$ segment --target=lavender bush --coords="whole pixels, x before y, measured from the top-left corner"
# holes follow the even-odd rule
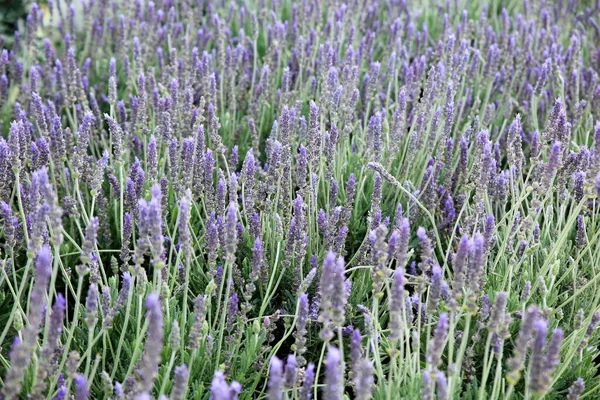
[[[0,397],[4,399],[291,399],[592,399],[600,397],[600,338],[595,328],[600,321],[600,86],[600,3],[588,1],[423,2],[403,0],[381,2],[257,1],[246,2],[81,0],[83,11],[51,0],[43,7],[34,4],[14,35],[0,39],[0,346]]]

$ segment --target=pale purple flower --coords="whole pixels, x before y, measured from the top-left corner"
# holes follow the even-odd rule
[[[90,221],[86,229],[85,234],[85,238],[82,247],[81,257],[81,262],[88,265],[92,264],[95,256],[94,254],[97,241],[97,233],[99,225],[98,217],[93,217]]]
[[[299,392],[299,400],[311,400],[312,396],[312,392],[315,375],[315,368],[313,363],[309,363],[306,368],[303,382]]]
[[[486,257],[485,254],[485,240],[482,234],[476,231],[471,248],[471,253],[469,261],[469,265],[467,271],[467,280],[469,288],[468,307],[471,312],[475,312],[476,308],[476,304],[475,303],[481,287],[481,280],[485,270]]]
[[[153,264],[156,266],[161,264],[164,250],[163,248],[164,238],[162,232],[163,221],[161,203],[162,196],[160,184],[156,184],[151,188],[152,198],[149,202],[144,199],[139,199],[139,236],[136,248],[141,247],[141,252],[151,251],[153,258]],[[139,257],[135,262],[141,264]]]
[[[577,378],[568,389],[568,393],[567,400],[578,400],[585,390],[585,384],[583,379],[581,378]]]
[[[269,373],[268,390],[268,400],[283,400],[283,395],[284,377],[283,379],[284,369],[283,362],[275,356],[272,356],[270,363]]]
[[[308,295],[305,293],[301,293],[298,300],[298,311],[296,325],[296,332],[294,332],[295,342],[292,348],[298,355],[297,358],[297,363],[299,367],[303,367],[307,363],[303,355],[306,351],[307,331],[307,326],[309,318],[308,311],[309,313]]]
[[[48,342],[42,349],[42,358],[51,365],[55,358],[55,352],[59,345],[58,341],[62,332],[65,315],[66,305],[66,301],[63,295],[59,293],[56,298],[50,317],[50,323],[48,331]]]
[[[162,308],[159,297],[156,293],[150,293],[146,299],[146,307],[148,311],[147,315],[148,321],[148,328],[146,341],[142,355],[138,365],[138,379],[137,383],[138,393],[149,390],[152,386],[155,378],[157,374],[159,365],[161,360],[161,352],[163,344],[164,331],[163,322],[163,315]]]
[[[449,394],[447,385],[447,381],[445,373],[442,371],[436,371],[436,378],[437,394],[437,398],[440,400],[445,400],[449,399]]]
[[[236,381],[232,381],[231,384],[227,384],[223,371],[217,370],[211,384],[210,391],[210,400],[237,400],[242,388],[240,384]]]
[[[232,264],[235,260],[235,254],[237,246],[238,236],[236,227],[237,223],[237,203],[231,201],[227,210],[225,232],[225,248],[226,258],[228,262]]]
[[[403,317],[403,312],[405,301],[405,291],[404,287],[405,283],[404,268],[400,266],[393,274],[392,293],[389,304],[390,324],[390,338],[395,341],[399,340],[401,333]]]
[[[547,369],[546,360],[546,355],[544,351],[546,344],[546,338],[548,331],[548,322],[542,319],[539,319],[534,322],[535,337],[532,345],[532,349],[530,361],[529,388],[533,391],[543,393],[547,391],[550,377],[546,374]]]
[[[556,141],[552,146],[540,185],[540,189],[541,193],[546,193],[552,182],[555,176],[556,172],[558,168],[561,164],[562,152],[562,142]]]
[[[448,333],[448,329],[449,319],[447,313],[440,314],[438,322],[434,331],[433,337],[430,341],[428,346],[426,359],[428,364],[434,369],[438,368],[440,364]]]
[[[202,335],[202,331],[205,318],[206,307],[205,300],[206,300],[204,295],[199,295],[194,301],[194,317],[192,325],[189,332],[189,339],[188,348],[195,349],[199,347],[199,343]]]
[[[336,259],[336,254],[330,251],[326,255],[321,273],[320,292],[321,299],[320,304],[321,312],[319,316],[319,322],[323,323],[322,338],[327,341],[333,337],[332,329],[343,326],[345,318],[345,308],[347,300],[347,295],[344,276],[344,261],[341,256]]]
[[[442,270],[439,265],[435,264],[432,269],[431,276],[431,285],[429,291],[427,302],[427,308],[431,311],[435,311],[438,307],[442,292],[442,284],[443,280],[442,275]]]
[[[291,353],[287,358],[284,372],[284,376],[285,386],[288,388],[294,388],[296,384],[298,372],[296,357]]]
[[[449,306],[455,312],[459,306],[458,300],[462,298],[462,293],[465,281],[467,270],[467,260],[470,252],[471,242],[467,235],[463,235],[459,243],[457,251],[452,260],[453,272],[453,276],[452,289],[453,291]]]
[[[184,257],[189,258],[192,256],[191,251],[192,250],[191,241],[190,227],[189,227],[191,208],[191,193],[189,189],[188,189],[183,197],[180,198],[179,203],[178,228],[179,240],[179,248]]]
[[[88,293],[86,299],[86,316],[85,318],[88,328],[93,329],[98,319],[98,300],[99,302],[98,286],[96,283],[92,283],[88,289]]]
[[[325,363],[325,385],[323,391],[323,399],[328,400],[343,400],[344,390],[343,376],[344,370],[344,363],[341,357],[340,351],[335,347],[329,346]]]
[[[89,394],[89,389],[87,379],[81,374],[77,374],[74,379],[75,385],[75,390],[74,399],[77,400],[85,400],[88,398]]]
[[[40,327],[43,320],[43,315],[42,311],[46,306],[45,301],[48,284],[52,269],[52,257],[50,248],[46,245],[42,245],[37,252],[35,262],[35,283],[32,287],[29,303],[29,309],[28,318],[29,324],[24,327],[22,333],[22,341],[17,335],[9,354],[11,362],[10,366],[5,376],[4,380],[5,386],[0,393],[6,398],[16,398],[20,392],[22,385],[22,381],[25,375],[25,371],[28,365],[35,347]]]
[[[172,390],[171,389],[170,399],[175,400],[184,400],[187,389],[189,376],[190,372],[185,364],[175,367],[174,374],[175,378]]]

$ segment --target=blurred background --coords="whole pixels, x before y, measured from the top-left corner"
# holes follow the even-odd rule
[[[13,34],[17,28],[19,20],[24,20],[30,7],[31,1],[25,0],[0,0],[0,33],[6,40],[7,44],[11,43]],[[48,3],[44,0],[43,3]]]
[[[27,15],[34,0],[0,0],[0,35],[3,39],[6,47],[10,48],[14,39],[14,34],[15,30],[23,31]],[[76,18],[81,16],[82,4],[82,0],[51,0],[50,2],[53,9],[54,21],[50,17],[51,13],[49,7],[49,0],[39,0],[35,2],[44,12],[44,24],[50,24],[55,23],[60,20],[58,17],[59,7],[62,12],[66,12],[71,2],[75,9]]]

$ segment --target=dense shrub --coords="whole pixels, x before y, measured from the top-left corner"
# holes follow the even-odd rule
[[[5,398],[62,398],[281,399],[401,399],[598,398],[599,288],[600,98],[600,8],[576,2],[411,2],[233,2],[84,0],[81,15],[60,1],[42,10],[36,5],[0,54],[0,198],[1,202],[0,357],[1,394]]]

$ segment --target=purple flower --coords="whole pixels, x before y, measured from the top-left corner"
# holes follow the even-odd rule
[[[392,287],[392,294],[390,298],[389,308],[390,318],[390,338],[395,341],[399,340],[402,332],[402,326],[403,312],[405,301],[405,291],[404,287],[405,283],[404,268],[400,266],[394,273]]]
[[[294,334],[295,342],[292,348],[298,355],[297,358],[297,363],[299,367],[303,367],[307,363],[303,355],[306,351],[307,331],[307,326],[309,318],[308,311],[309,313],[308,295],[305,293],[301,293],[298,300],[298,309],[296,325],[296,331]]]
[[[435,311],[438,307],[442,292],[442,270],[439,265],[435,264],[432,269],[431,280],[431,285],[429,291],[427,309],[433,311]]]
[[[55,352],[59,345],[58,341],[62,332],[65,315],[66,305],[66,301],[63,295],[59,293],[56,298],[55,303],[52,308],[50,319],[50,323],[48,331],[48,339],[47,343],[42,350],[42,359],[50,364],[51,364],[55,357]]]
[[[433,384],[430,371],[426,369],[423,372],[422,390],[422,394],[421,398],[424,400],[433,400]]]
[[[328,400],[343,400],[344,390],[343,376],[344,370],[344,364],[340,352],[336,347],[330,346],[329,347],[325,363],[325,385],[323,391],[323,399]]]
[[[570,387],[569,386],[567,400],[578,400],[585,390],[585,384],[583,379],[581,378],[577,378]]]
[[[388,249],[388,245],[385,241],[388,232],[387,228],[384,224],[380,224],[369,233],[369,239],[371,243],[371,254],[373,266],[372,272],[373,280],[373,288],[375,296],[380,297],[383,295],[383,278],[389,276],[388,267],[388,257],[389,253]]]
[[[376,113],[370,117],[368,125],[368,139],[371,144],[372,148],[372,161],[379,162],[381,158],[382,151],[381,147],[382,137],[381,139],[382,132],[382,128],[383,118],[381,113]]]
[[[283,361],[279,360],[276,356],[272,356],[270,363],[270,368],[268,386],[268,400],[283,400],[283,387],[284,383],[283,376]]]
[[[75,390],[74,399],[77,400],[85,400],[89,397],[89,392],[88,383],[85,377],[81,374],[77,374],[74,379],[75,385]]]
[[[540,193],[545,194],[550,186],[554,178],[556,172],[561,163],[562,153],[562,142],[556,141],[552,146],[540,185]]]
[[[20,392],[23,379],[25,375],[25,370],[30,360],[33,351],[35,347],[40,326],[43,320],[45,306],[46,293],[52,269],[52,257],[50,248],[46,245],[42,245],[37,251],[35,263],[36,266],[35,283],[32,287],[29,302],[28,324],[23,329],[22,336],[22,340],[16,336],[9,355],[11,360],[10,367],[7,372],[4,380],[5,386],[0,393],[6,398],[16,398]]]
[[[189,188],[186,192],[185,196],[180,198],[179,203],[178,228],[179,238],[179,244],[181,253],[188,259],[192,256],[191,251],[191,238],[189,226],[191,208],[191,194]]]
[[[215,216],[214,211],[209,217],[207,221],[207,228],[205,236],[205,243],[207,248],[209,269],[212,271],[216,267],[217,252],[219,244],[219,230]]]
[[[299,400],[311,400],[312,396],[312,390],[315,377],[315,371],[313,363],[309,363],[306,368],[303,382],[299,392]]]
[[[189,376],[190,372],[185,364],[177,366],[174,371],[175,378],[172,390],[171,389],[170,399],[175,400],[184,400],[187,389]]]
[[[263,267],[264,263],[264,256],[262,240],[258,236],[254,242],[252,262],[252,267],[246,287],[245,299],[249,302],[253,294],[256,289],[255,283],[260,277],[261,273],[265,272]]]
[[[124,132],[119,123],[107,114],[104,114],[104,118],[106,119],[108,125],[112,143],[113,147],[113,155],[116,160],[121,160],[123,155],[123,146]]]
[[[163,221],[161,203],[162,196],[160,184],[156,184],[151,188],[152,198],[149,202],[144,199],[139,199],[139,237],[136,248],[136,262],[139,265],[144,261],[139,257],[146,252],[151,251],[153,258],[153,264],[159,267],[162,263],[164,238],[162,232]],[[142,254],[137,254],[138,250]]]
[[[56,395],[53,399],[54,400],[63,400],[65,397],[67,393],[67,389],[65,385],[63,384],[64,385],[60,385],[58,389],[58,393]]]
[[[238,238],[236,226],[237,224],[237,204],[232,201],[229,205],[227,212],[226,218],[225,237],[225,250],[227,261],[232,264],[234,263],[235,259],[235,253],[237,246],[237,242]]]
[[[229,332],[233,332],[235,322],[236,322],[237,315],[239,311],[238,309],[239,305],[239,299],[237,293],[234,293],[229,300],[227,318],[227,329]]]
[[[323,323],[323,329],[321,333],[322,338],[327,341],[333,337],[333,329],[338,328],[343,326],[345,319],[345,308],[347,300],[347,295],[344,277],[344,261],[341,256],[336,259],[336,254],[331,251],[327,253],[324,261],[321,276],[320,288],[321,304],[320,302],[321,313],[319,316],[319,322]]]
[[[489,215],[485,218],[484,223],[484,235],[486,246],[486,250],[489,251],[493,245],[494,240],[495,242],[495,238],[493,235],[495,227],[495,219],[493,215]]]
[[[146,297],[146,302],[148,325],[147,337],[143,353],[138,365],[138,370],[137,393],[147,392],[152,386],[157,373],[161,358],[161,352],[163,344],[164,333],[162,308],[160,303],[159,296],[155,293],[151,293]]]
[[[476,303],[475,303],[479,293],[481,285],[481,280],[484,274],[486,261],[485,256],[485,240],[482,234],[476,231],[471,248],[471,252],[468,269],[467,270],[467,279],[469,288],[468,307],[470,312],[474,313],[476,310]]]
[[[424,227],[419,227],[417,230],[417,236],[420,242],[421,247],[421,251],[420,258],[421,258],[420,267],[423,272],[428,272],[433,262],[433,250],[431,242]]]
[[[215,376],[212,381],[210,389],[210,400],[237,400],[242,388],[238,382],[234,381],[229,385],[226,382],[224,372],[219,370],[215,372]]]
[[[114,319],[119,313],[129,298],[132,278],[130,272],[123,272],[123,284],[115,301],[113,306],[108,311],[104,309],[103,328],[111,327]]]
[[[437,394],[437,398],[440,400],[446,400],[449,398],[449,394],[447,384],[446,376],[444,372],[442,371],[436,371],[436,378]]]
[[[488,329],[492,332],[498,332],[505,318],[507,298],[508,294],[505,292],[498,292],[496,295],[496,299],[491,311],[491,317],[488,322]]]
[[[441,363],[441,359],[445,345],[447,337],[448,331],[448,322],[449,324],[448,314],[443,313],[440,314],[438,322],[435,329],[433,337],[429,343],[427,354],[427,362],[433,369],[437,369]]]
[[[471,243],[467,235],[463,235],[459,243],[457,251],[452,260],[453,270],[453,277],[452,288],[453,292],[449,306],[453,311],[457,311],[459,306],[458,302],[461,297],[465,281],[467,261],[470,251]]]
[[[294,388],[297,380],[298,370],[296,361],[296,357],[292,354],[289,354],[286,361],[284,376],[285,376],[285,386],[289,388]]]
[[[82,247],[81,258],[81,262],[87,265],[91,265],[93,263],[95,248],[97,240],[97,233],[99,226],[98,217],[92,217],[85,231],[85,238]]]
[[[93,329],[98,319],[98,300],[99,302],[98,286],[96,283],[92,283],[88,289],[88,293],[86,299],[86,318],[85,318],[88,328]]]
[[[198,348],[200,340],[202,333],[203,326],[205,319],[206,306],[205,301],[205,296],[199,295],[194,301],[194,317],[192,325],[189,332],[189,341],[188,348],[193,349]]]
[[[365,359],[361,359],[354,368],[353,373],[353,379],[355,390],[355,398],[361,400],[367,400],[372,398],[372,394],[374,383],[374,370],[372,361]]]
[[[550,376],[547,374],[546,355],[544,351],[546,344],[546,338],[548,330],[548,322],[542,319],[537,319],[534,324],[535,336],[532,346],[532,349],[530,365],[529,386],[530,390],[537,392],[544,393],[549,389],[548,385]]]
[[[128,212],[124,213],[124,218],[122,234],[122,244],[120,256],[121,260],[125,263],[129,262],[130,256],[130,252],[129,247],[133,231],[133,220],[132,215]]]

